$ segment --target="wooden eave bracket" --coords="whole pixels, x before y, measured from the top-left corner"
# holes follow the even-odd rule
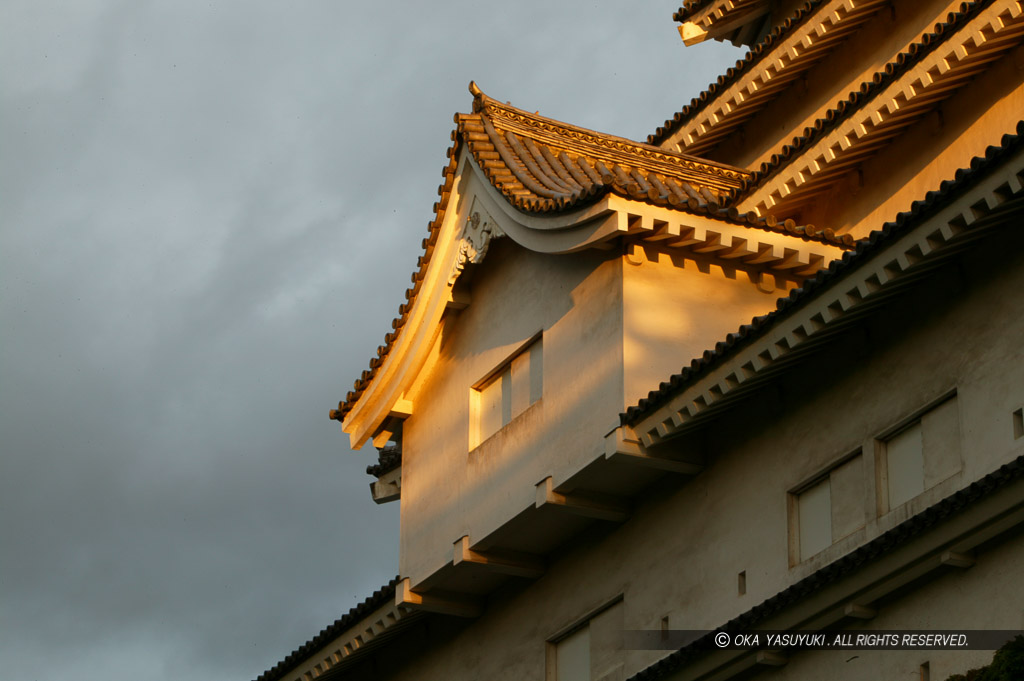
[[[788,657],[780,652],[774,651],[760,650],[762,651],[757,651],[755,659],[756,664],[764,666],[777,667],[784,666],[788,661]]]
[[[705,468],[702,463],[674,459],[650,454],[632,429],[627,426],[621,426],[605,436],[605,458],[610,461],[645,467],[682,475],[695,476]]]
[[[393,406],[389,409],[387,414],[377,431],[373,434],[372,441],[375,447],[380,448],[384,447],[392,438],[395,432],[397,432],[401,423],[413,414],[413,402],[405,398],[403,393],[403,396],[396,400]]]
[[[944,551],[940,558],[941,565],[965,569],[971,567],[975,564],[975,559],[972,554],[953,551]]]
[[[610,500],[599,500],[576,494],[555,492],[553,478],[549,476],[537,484],[536,488],[537,492],[535,505],[538,509],[547,507],[561,509],[579,516],[614,522],[624,522],[629,516],[628,506],[622,502]]]
[[[463,536],[454,543],[453,566],[466,565],[483,567],[495,573],[531,579],[539,578],[545,572],[545,566],[542,558],[529,554],[505,552],[497,553],[473,550],[470,546],[469,536]]]
[[[877,609],[854,602],[850,602],[845,605],[843,611],[845,616],[855,619],[864,620],[869,620],[874,618],[877,614]]]
[[[403,578],[396,587],[395,605],[415,609],[467,618],[479,617],[483,610],[480,600],[473,598],[457,597],[450,594],[419,593],[412,590],[410,578]]]

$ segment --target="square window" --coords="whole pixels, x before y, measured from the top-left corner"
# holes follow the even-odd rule
[[[859,451],[835,466],[823,476],[793,494],[792,519],[793,537],[791,541],[792,550],[791,557],[794,563],[801,562],[824,550],[840,539],[863,527],[865,519],[863,459]]]
[[[892,434],[879,439],[877,446],[878,486],[878,511],[882,514],[899,507],[960,472],[962,468],[960,457],[960,434],[958,404],[955,394],[931,406]]]

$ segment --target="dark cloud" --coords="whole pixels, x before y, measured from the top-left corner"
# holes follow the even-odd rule
[[[3,435],[0,523],[2,547],[0,630],[5,676],[27,679],[106,679],[137,668],[153,679],[254,678],[397,571],[397,507],[372,505],[363,468],[373,457],[349,452],[347,437],[325,416],[364,367],[401,302],[436,196],[454,111],[470,109],[469,79],[499,99],[596,129],[642,139],[738,55],[718,44],[685,51],[670,19],[672,5],[653,8],[591,3],[388,3],[381,7],[332,2],[23,2],[0,8],[0,107],[4,112],[0,166],[0,431]]]

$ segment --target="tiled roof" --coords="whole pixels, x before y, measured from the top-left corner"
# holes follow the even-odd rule
[[[727,40],[735,44],[748,44],[757,39],[758,34],[764,30],[771,16],[772,3],[767,0],[689,0],[673,15],[673,19],[681,24],[679,30],[685,44],[690,45],[712,38],[722,41]]]
[[[883,556],[1002,488],[1024,477],[1024,456],[1019,456],[1011,462],[942,500],[884,533],[875,539],[824,567],[721,626],[716,631],[734,632],[750,630],[767,618],[834,583],[872,561]],[[709,651],[716,650],[712,632],[669,655],[631,677],[628,681],[648,681],[661,678],[684,667],[694,659]]]
[[[721,195],[740,186],[748,174],[743,170],[566,124],[497,102],[471,84],[474,100],[473,113],[456,115],[457,133],[467,144],[470,151],[493,185],[518,209],[534,213],[561,211],[590,202],[610,192],[629,198],[686,209],[691,201],[703,201],[717,207]]]
[[[402,462],[402,451],[400,445],[388,445],[378,450],[378,464],[367,466],[366,474],[379,477],[401,466]]]
[[[976,0],[962,3],[956,12],[949,13],[944,22],[936,24],[931,32],[926,33],[918,40],[877,71],[871,80],[863,82],[860,87],[815,121],[812,126],[807,127],[788,144],[784,145],[745,180],[742,187],[730,198],[733,203],[741,200],[793,160],[804,150],[846,121],[857,111],[868,103],[895,80],[915,66],[936,49],[952,34],[961,28],[982,10],[992,4],[992,0]]]
[[[396,586],[399,580],[397,576],[366,599],[352,608],[344,615],[323,629],[318,634],[295,650],[273,667],[259,676],[255,681],[278,681],[286,677],[289,671],[329,643],[368,614],[383,605],[394,600]]]
[[[928,192],[923,200],[914,202],[910,210],[902,213],[858,243],[855,250],[846,252],[841,259],[832,261],[829,266],[806,280],[803,285],[777,301],[777,309],[767,315],[756,317],[707,351],[661,385],[620,416],[621,424],[632,425],[667,402],[673,396],[698,381],[705,375],[755,340],[768,334],[777,323],[811,301],[830,284],[854,268],[860,266],[905,232],[943,207],[985,175],[987,170],[1024,146],[1024,119],[1017,124],[1015,133],[1004,135],[999,146],[989,146],[983,156],[975,157],[968,168],[957,170],[954,179],[942,182],[937,190]]]
[[[728,0],[720,2],[720,6],[716,13],[716,19],[720,20],[731,15],[748,11],[759,5],[766,4],[765,0]],[[715,0],[686,0],[682,5],[673,15],[673,20],[677,22],[684,22],[688,20],[695,14],[715,4]]]
[[[711,4],[713,0],[686,0],[678,10],[673,15],[673,20],[679,22],[684,21],[695,12]]]
[[[342,421],[381,367],[404,324],[425,276],[448,205],[460,150],[465,147],[493,185],[514,207],[528,213],[551,214],[581,207],[611,193],[635,200],[748,226],[847,248],[852,247],[853,237],[787,220],[779,223],[771,216],[760,217],[752,212],[742,213],[723,204],[725,195],[741,186],[748,174],[743,170],[569,125],[495,101],[470,83],[474,99],[473,114],[457,114],[442,185],[438,189],[441,200],[434,205],[434,219],[428,224],[428,236],[423,242],[424,252],[412,277],[413,284],[405,293],[407,302],[402,304],[384,343],[336,410],[329,411],[332,419]]]
[[[783,23],[776,27],[763,39],[745,54],[743,59],[737,61],[735,66],[730,68],[696,97],[647,138],[648,143],[654,145],[660,144],[686,122],[695,116],[717,97],[720,92],[733,83],[741,76],[757,65],[766,54],[816,7],[825,0],[809,0]]]

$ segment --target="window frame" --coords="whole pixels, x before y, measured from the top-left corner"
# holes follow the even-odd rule
[[[542,400],[544,390],[543,367],[544,358],[543,339],[543,331],[539,331],[518,345],[499,363],[471,386],[470,391],[469,426],[469,450],[472,451],[501,431],[531,407]],[[494,390],[498,381],[502,382],[498,407],[500,424],[492,430],[484,427],[484,399],[488,389]],[[516,412],[516,401],[515,385],[524,386],[522,376],[518,380],[513,374],[513,366],[516,360],[530,353],[528,374],[525,378],[525,385],[528,392],[525,405]],[[534,371],[537,371],[537,393],[534,397]],[[534,368],[533,354],[536,350],[539,367]]]
[[[957,400],[956,415],[959,420],[961,411],[958,400],[958,390],[954,387],[916,409],[873,437],[874,449],[876,514],[880,518],[922,496],[945,481],[961,473],[963,469],[963,455],[961,450],[958,469],[945,478],[928,483],[929,463],[923,421],[928,414],[938,409],[950,401]],[[922,490],[912,496],[894,505],[890,501],[888,445],[892,440],[906,433],[915,427],[919,429],[921,440],[921,462]]]
[[[860,525],[843,536],[836,537],[834,532],[835,518],[834,494],[832,488],[832,474],[858,457],[862,458],[862,467],[867,465],[862,447],[857,447],[832,460],[827,465],[788,490],[787,497],[789,536],[789,561],[791,568],[802,564],[827,551],[838,543],[866,526],[868,506],[863,506]],[[823,484],[828,484],[828,516],[829,542],[820,549],[804,556],[802,549],[803,541],[801,519],[800,496]],[[870,485],[869,472],[865,469],[863,473],[863,485]]]

